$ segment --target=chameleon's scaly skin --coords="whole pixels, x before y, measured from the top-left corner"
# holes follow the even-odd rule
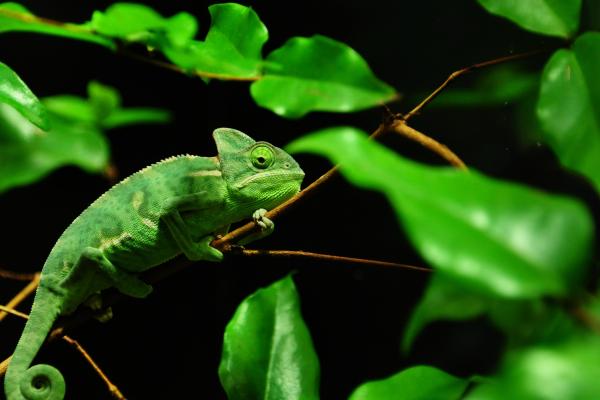
[[[256,210],[273,208],[298,192],[304,174],[296,162],[284,151],[264,142],[257,142],[239,131],[222,127],[213,133],[218,149],[218,157],[179,156],[167,159],[143,169],[113,187],[88,207],[61,235],[45,262],[30,316],[9,365],[5,379],[5,392],[8,400],[62,399],[66,390],[61,373],[52,366],[39,364],[30,368],[34,358],[58,316],[70,313],[93,294],[110,287],[115,287],[123,293],[137,297],[145,297],[152,288],[137,278],[137,274],[183,253],[190,259],[220,261],[222,254],[208,245],[216,232],[225,232],[231,223],[251,217]]]

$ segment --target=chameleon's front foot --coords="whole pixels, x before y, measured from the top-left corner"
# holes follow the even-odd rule
[[[212,235],[205,236],[198,242],[194,242],[188,229],[181,217],[178,211],[175,210],[161,217],[169,229],[173,238],[185,256],[189,259],[194,261],[201,260],[220,262],[223,258],[222,252],[210,246],[213,239]]]
[[[239,245],[245,245],[257,240],[261,239],[273,233],[274,229],[274,225],[273,221],[266,217],[267,209],[258,209],[253,213],[252,218],[257,225],[260,229],[260,231],[249,235],[243,239],[239,241]]]

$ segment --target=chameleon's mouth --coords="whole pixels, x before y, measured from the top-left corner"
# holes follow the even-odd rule
[[[236,188],[240,189],[257,180],[268,179],[284,180],[289,181],[298,181],[300,184],[305,175],[303,172],[279,171],[271,171],[269,172],[264,172],[252,175],[244,179],[236,185]]]

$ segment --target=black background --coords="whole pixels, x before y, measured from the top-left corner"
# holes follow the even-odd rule
[[[402,355],[398,347],[404,327],[428,280],[427,273],[311,261],[230,257],[221,264],[199,263],[156,285],[154,293],[146,300],[127,300],[114,307],[114,319],[105,325],[92,320],[69,333],[81,342],[129,399],[225,398],[217,376],[224,327],[242,298],[293,271],[301,297],[303,314],[311,332],[321,365],[321,394],[324,399],[345,399],[355,387],[366,380],[382,378],[415,363],[434,365],[461,376],[492,372],[503,346],[502,336],[483,319],[464,323],[438,322],[425,329],[409,355]],[[28,34],[0,35],[0,60],[13,68],[39,97],[65,93],[84,95],[87,82],[93,79],[120,89],[125,106],[165,107],[175,114],[172,124],[121,128],[109,132],[113,160],[122,178],[166,156],[184,153],[215,155],[210,133],[216,127],[229,126],[281,146],[309,131],[340,124],[375,130],[384,114],[380,108],[352,114],[313,113],[300,120],[286,120],[252,103],[246,83],[214,82],[210,84],[111,53],[104,48],[65,39]],[[436,87],[453,70],[485,60],[561,43],[525,32],[508,22],[487,14],[475,1],[322,1],[254,1],[244,3],[253,6],[269,30],[270,38],[262,54],[267,54],[293,36],[327,35],[348,44],[363,55],[377,76],[411,99]],[[254,245],[266,249],[296,249],[425,265],[409,244],[384,197],[352,187],[338,178],[276,221],[276,234]],[[414,127],[442,141],[457,152],[468,165],[495,176],[525,182],[551,191],[574,192],[592,202],[589,187],[560,171],[551,153],[543,147],[521,145],[516,137],[512,103],[502,107],[466,110],[427,110],[412,121]],[[0,195],[1,266],[19,271],[38,271],[58,235],[83,209],[110,186],[107,180],[67,166],[35,184]],[[38,358],[61,369],[68,383],[68,399],[105,399],[110,397],[102,382],[80,356],[61,341],[43,348]],[[110,1],[24,1],[32,12],[55,20],[78,22],[87,20],[94,9],[104,9]],[[209,27],[208,2],[146,1],[166,16],[185,9],[199,18],[201,38]],[[10,317],[1,323],[0,339],[1,359],[9,355],[22,329],[22,321]],[[385,142],[404,155],[429,163],[442,163],[415,144],[399,138],[385,138]],[[321,158],[298,155],[309,183],[330,167]],[[6,301],[19,289],[14,282],[0,281],[1,301]],[[535,70],[543,65],[544,56],[519,62],[523,68]],[[406,100],[390,105],[395,112],[406,112],[415,104]],[[474,77],[462,77],[454,86],[468,86]]]

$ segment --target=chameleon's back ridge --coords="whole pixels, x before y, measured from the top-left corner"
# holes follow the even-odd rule
[[[143,169],[118,183],[96,200],[75,219],[59,238],[45,262],[30,315],[6,372],[4,390],[8,400],[59,400],[64,398],[66,389],[65,380],[56,368],[43,364],[30,366],[58,316],[71,313],[84,302],[95,310],[102,311],[100,292],[112,287],[129,296],[144,298],[153,288],[141,280],[139,274],[182,253],[190,260],[221,261],[224,254],[209,245],[217,234],[224,234],[231,224],[252,217],[263,229],[245,242],[266,236],[273,231],[273,223],[264,216],[265,212],[295,195],[299,190],[304,174],[294,159],[282,150],[266,142],[257,142],[240,131],[222,127],[213,132],[218,151],[216,158],[185,155],[168,158]]]

